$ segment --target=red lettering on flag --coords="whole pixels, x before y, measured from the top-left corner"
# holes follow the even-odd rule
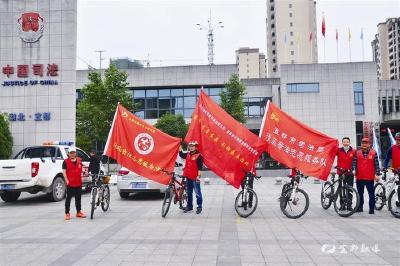
[[[28,65],[18,65],[17,68],[17,76],[20,78],[24,78],[28,77]]]
[[[7,75],[8,79],[10,75],[14,74],[14,67],[11,66],[7,64],[7,66],[3,67],[2,70],[3,74]]]
[[[170,136],[166,134],[132,114],[120,105],[118,105],[112,126],[107,141],[104,154],[115,159],[119,164],[140,175],[163,184],[168,184],[172,177],[160,171],[163,169],[170,172],[174,171],[174,167],[181,141],[181,139]]]
[[[268,143],[267,151],[272,158],[290,168],[296,168],[308,175],[326,180],[330,173],[338,148],[338,140],[319,132],[296,120],[269,101],[267,104],[266,111],[260,131],[260,137]]]
[[[227,113],[217,104],[202,90],[193,115],[189,130],[185,139],[186,142],[195,141],[199,142],[199,150],[203,157],[205,165],[236,188],[240,186],[245,174],[243,171],[251,171],[262,152],[266,147],[266,143],[259,138]]]
[[[40,76],[42,77],[43,75],[43,64],[33,64],[32,67],[33,75]]]

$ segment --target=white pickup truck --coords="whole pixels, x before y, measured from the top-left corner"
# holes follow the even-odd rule
[[[12,160],[0,160],[0,196],[3,201],[8,202],[13,202],[17,200],[22,192],[28,192],[34,194],[41,191],[46,193],[49,201],[60,201],[65,197],[66,191],[66,185],[62,173],[62,166],[63,160],[67,158],[68,150],[70,146],[66,145],[55,145],[52,144],[48,145],[28,147],[19,152]],[[88,171],[90,156],[77,147],[77,156],[82,159],[83,167],[83,182],[85,186],[91,182]]]

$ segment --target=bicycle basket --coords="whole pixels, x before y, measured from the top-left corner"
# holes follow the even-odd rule
[[[105,184],[109,184],[110,180],[110,176],[106,175],[104,175],[103,178],[103,183]]]

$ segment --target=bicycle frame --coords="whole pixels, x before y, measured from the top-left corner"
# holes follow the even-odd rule
[[[176,201],[180,201],[180,198],[182,194],[182,192],[186,187],[185,177],[183,176],[178,176],[182,178],[181,182],[180,180],[179,182],[176,178],[177,175],[173,172],[172,173],[164,171],[165,172],[168,174],[171,174],[171,179],[169,183],[169,187],[172,188],[175,198]]]

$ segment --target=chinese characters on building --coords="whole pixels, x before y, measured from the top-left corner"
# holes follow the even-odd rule
[[[30,76],[42,77],[46,75],[48,77],[53,78],[58,76],[58,65],[53,63],[51,64],[47,64],[47,67],[43,64],[37,64],[27,65],[25,64],[17,65],[17,67],[11,66],[8,64],[2,67],[2,73],[8,78],[13,78],[16,70],[16,78],[27,78]],[[58,80],[46,79],[44,80],[12,80],[4,81],[2,85],[5,86],[18,86],[39,85],[37,84],[44,85],[58,85]]]
[[[50,112],[46,112],[40,113],[42,112],[38,112],[33,115],[28,116],[29,118],[33,118],[34,121],[47,121],[51,120],[51,114]],[[26,115],[23,113],[9,113],[9,121],[13,122],[20,121],[26,121]]]

